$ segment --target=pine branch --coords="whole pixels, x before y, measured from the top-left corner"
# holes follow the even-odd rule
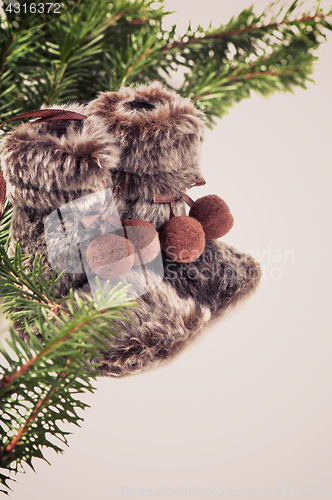
[[[99,364],[94,361],[100,356],[100,351],[107,350],[113,337],[120,335],[116,320],[130,321],[124,312],[129,313],[135,302],[129,302],[125,304],[127,287],[119,289],[119,285],[105,296],[105,289],[99,289],[95,300],[88,296],[81,298],[71,290],[69,298],[63,299],[55,299],[53,294],[56,281],[54,273],[49,283],[44,281],[41,260],[36,257],[33,269],[29,271],[24,265],[24,259],[17,244],[14,258],[9,258],[4,250],[0,245],[0,292],[5,298],[3,308],[12,320],[19,318],[30,338],[28,346],[11,327],[11,337],[7,342],[10,350],[0,346],[0,351],[4,361],[0,365],[0,433],[1,437],[0,450],[0,484],[9,489],[8,480],[26,464],[33,468],[33,458],[44,459],[43,448],[50,448],[57,452],[63,452],[62,448],[56,444],[56,439],[67,446],[67,433],[58,424],[65,421],[78,425],[82,419],[76,410],[88,407],[78,397],[86,391],[94,392],[92,381],[97,377],[96,368]],[[17,300],[13,299],[16,292]]]
[[[29,30],[20,32],[8,26],[1,62],[4,66],[4,79],[0,84],[0,110],[7,118],[14,110],[25,111],[37,108],[44,103],[67,102],[72,100],[85,102],[95,97],[98,91],[117,90],[119,86],[158,79],[167,84],[163,76],[181,67],[186,68],[184,85],[177,91],[182,95],[194,99],[207,118],[207,125],[212,126],[216,117],[221,118],[231,106],[250,96],[251,90],[266,95],[279,91],[292,91],[297,86],[305,87],[310,78],[316,58],[314,53],[324,38],[326,30],[331,30],[331,12],[324,14],[318,4],[309,12],[300,12],[300,2],[296,0],[287,10],[284,6],[274,16],[271,5],[260,15],[255,14],[252,7],[246,9],[224,26],[192,29],[190,23],[187,32],[177,39],[174,26],[169,32],[162,29],[161,22],[166,13],[163,9],[163,2],[159,2],[159,9],[152,8],[153,0],[117,0],[111,4],[106,0],[93,0],[88,0],[70,9],[61,17],[42,25],[35,36],[29,36]],[[13,33],[17,38],[11,47]],[[255,62],[255,70],[250,66]],[[6,130],[12,128],[11,123]]]
[[[185,74],[185,81],[179,92],[195,100],[198,107],[206,114],[208,126],[213,126],[215,117],[221,118],[235,104],[250,96],[251,90],[266,96],[276,91],[292,91],[297,85],[306,88],[306,82],[312,81],[310,76],[313,72],[313,64],[317,59],[314,54],[322,40],[326,38],[324,30],[331,30],[331,11],[324,15],[319,6],[319,1],[313,12],[298,15],[299,2],[295,1],[286,12],[282,7],[277,14],[271,18],[271,5],[260,16],[256,16],[251,8],[243,11],[236,20],[232,19],[229,24],[216,30],[211,27],[206,33],[199,26],[198,31],[199,36],[191,36],[193,32],[189,29],[187,34],[179,41],[166,45],[163,51],[168,52],[184,66],[190,66],[190,71]]]
[[[102,86],[106,73],[103,69],[109,48],[116,44],[122,44],[128,34],[160,23],[163,16],[167,14],[162,7],[151,9],[151,4],[158,5],[158,0],[117,0],[111,3],[106,0],[87,0],[73,6],[70,0],[63,2],[65,12],[58,18],[41,19],[39,26],[36,20],[39,16],[33,15],[28,16],[22,12],[15,17],[6,11],[7,20],[1,20],[0,37],[0,63],[3,67],[3,75],[0,79],[0,111],[3,121],[12,114],[38,108],[43,104],[73,100],[85,101],[95,96],[98,91],[107,89]],[[10,130],[13,125],[5,126],[4,131]],[[15,44],[11,43],[14,36]],[[4,0],[8,5],[10,0]],[[19,47],[18,53],[14,47]]]
[[[55,269],[53,270],[52,279],[47,282],[44,281],[43,272],[46,268],[41,266],[41,257],[35,256],[32,271],[28,266],[24,266],[24,261],[27,259],[21,255],[18,244],[17,243],[14,258],[9,258],[4,248],[0,246],[0,297],[5,297],[4,309],[13,323],[19,323],[23,317],[28,323],[32,323],[39,309],[41,303],[50,307],[52,312],[57,312],[60,307],[54,298],[54,292],[56,283],[61,279],[63,272],[56,277]]]
[[[192,37],[186,40],[182,40],[178,42],[170,44],[166,46],[162,49],[162,52],[169,52],[180,47],[187,46],[194,43],[203,43],[206,41],[224,39],[228,38],[230,39],[237,35],[243,35],[246,33],[253,32],[270,31],[271,29],[275,29],[279,27],[281,23],[274,22],[264,26],[257,24],[245,27],[223,32],[217,32],[209,34],[199,37]],[[306,15],[299,19],[291,21],[285,17],[281,24],[290,25],[298,23],[303,23],[309,21],[321,20],[325,18],[324,14],[318,13],[311,16]],[[247,11],[251,14],[252,12],[251,10]]]
[[[0,221],[0,245],[6,246],[7,242],[9,238],[9,231],[11,220],[13,209],[8,199],[6,199],[5,202],[4,209],[2,217]]]

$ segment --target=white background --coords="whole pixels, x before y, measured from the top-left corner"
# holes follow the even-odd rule
[[[307,90],[296,89],[294,94],[277,94],[267,99],[256,96],[239,104],[212,131],[208,131],[203,145],[202,172],[208,183],[191,194],[196,197],[214,193],[226,200],[235,218],[235,226],[223,240],[239,249],[251,251],[264,268],[264,277],[257,292],[218,322],[205,329],[198,339],[173,361],[153,371],[123,379],[98,379],[96,394],[85,398],[92,407],[84,413],[85,420],[81,429],[74,428],[64,455],[46,454],[53,466],[35,460],[36,474],[29,470],[18,477],[11,498],[15,500],[75,500],[136,498],[204,497],[285,498],[327,498],[332,495],[331,396],[331,232],[331,118],[332,36],[321,48],[314,76],[317,85],[309,84]],[[180,34],[186,29],[189,19],[206,27],[211,19],[216,27],[251,4],[246,0],[165,0],[166,9],[178,11],[167,22],[166,27],[177,21]],[[258,14],[269,4],[260,0],[256,5]],[[154,495],[145,490],[156,488]],[[327,11],[330,3],[322,2]],[[312,7],[314,1],[304,3]]]

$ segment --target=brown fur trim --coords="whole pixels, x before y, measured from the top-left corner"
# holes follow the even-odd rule
[[[171,172],[181,172],[183,177],[190,172],[190,183],[183,187],[183,191],[195,183],[196,178],[201,176],[199,165],[200,151],[200,142],[203,136],[204,128],[204,123],[198,111],[188,98],[184,98],[165,88],[158,81],[148,86],[142,85],[127,88],[122,87],[117,94],[113,93],[103,93],[86,107],[86,112],[100,117],[104,122],[107,129],[115,135],[118,145],[121,149],[121,170],[126,172],[155,175],[159,173]],[[128,105],[138,99],[153,104],[154,109],[133,109]]]
[[[83,195],[113,186],[110,170],[117,166],[119,158],[119,151],[112,136],[104,131],[98,120],[92,117],[80,123],[70,120],[66,123],[61,123],[57,121],[38,124],[29,123],[21,125],[4,139],[2,146],[2,167],[7,184],[9,200],[16,206],[28,207],[36,209],[47,209],[58,207],[64,203],[76,198],[78,190]],[[72,105],[67,107],[72,110]],[[73,105],[74,110],[78,107]]]

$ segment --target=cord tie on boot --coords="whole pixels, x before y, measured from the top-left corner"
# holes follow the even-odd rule
[[[193,207],[195,202],[186,194],[182,192],[177,195],[162,194],[158,194],[154,195],[153,200],[156,203],[169,203],[170,205],[170,218],[171,218],[175,216],[173,210],[176,201],[180,199],[181,199],[191,208]]]

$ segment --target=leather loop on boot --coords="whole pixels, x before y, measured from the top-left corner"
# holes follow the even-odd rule
[[[171,205],[171,211],[173,208],[176,200],[182,199],[191,209],[193,207],[194,203],[194,201],[186,194],[182,192],[181,193],[177,195],[159,194],[154,195],[153,200],[156,203],[170,203]]]
[[[13,120],[25,118],[35,117],[40,118],[31,123],[38,123],[46,121],[61,120],[85,120],[86,116],[78,113],[66,110],[58,109],[45,109],[43,110],[36,110],[24,113],[11,118],[2,123],[0,126],[1,127],[5,124]]]
[[[206,184],[206,182],[204,178],[198,177],[200,178],[197,178],[195,183],[192,187],[198,186],[202,186]]]

